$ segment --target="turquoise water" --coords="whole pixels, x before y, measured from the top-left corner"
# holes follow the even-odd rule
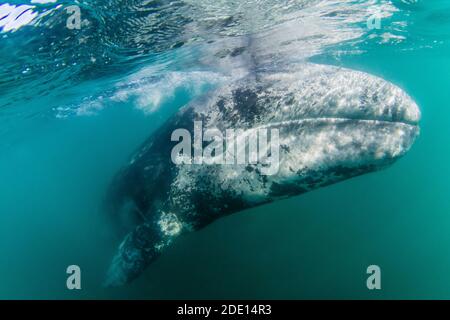
[[[151,298],[397,298],[450,298],[450,199],[448,195],[450,152],[449,136],[450,100],[450,2],[443,0],[413,1],[251,1],[239,7],[230,1],[174,2],[169,6],[163,1],[80,1],[81,15],[90,22],[79,30],[67,29],[64,7],[75,3],[65,2],[31,4],[37,17],[23,25],[11,22],[7,31],[0,17],[0,247],[0,298]],[[120,241],[100,208],[107,188],[113,176],[142,142],[179,108],[232,78],[241,65],[221,66],[210,51],[241,37],[263,35],[258,50],[271,52],[274,38],[263,33],[299,21],[307,21],[316,40],[301,39],[281,52],[283,63],[300,63],[304,60],[341,66],[374,74],[400,86],[417,102],[422,112],[420,137],[405,157],[386,170],[366,175],[308,193],[220,219],[201,231],[186,235],[146,270],[145,274],[128,286],[117,288],[103,288],[102,283],[109,263]],[[366,287],[366,267],[372,264],[380,265],[382,272],[382,291],[369,291]],[[82,271],[82,291],[66,290],[66,266],[78,264]],[[372,10],[382,12],[381,29],[368,29],[365,23]],[[9,1],[7,6],[30,4]]]

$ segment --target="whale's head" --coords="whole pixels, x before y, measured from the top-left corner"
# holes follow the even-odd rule
[[[212,119],[210,127],[227,121],[228,114],[234,114],[231,127],[243,127],[277,129],[279,133],[279,150],[278,158],[272,158],[264,164],[270,166],[271,175],[262,178],[265,191],[258,190],[251,193],[251,198],[262,194],[261,201],[298,194],[343,180],[387,167],[401,157],[409,150],[419,133],[420,110],[413,99],[401,88],[379,77],[362,72],[337,67],[312,64],[306,64],[296,71],[260,73],[254,84],[247,80],[222,90],[209,104],[208,119]],[[231,189],[238,189],[244,180],[254,179],[264,166],[259,164],[254,166],[256,170],[242,170],[235,183],[229,183]],[[213,108],[210,104],[217,104],[219,108]],[[229,171],[223,176],[230,176]]]
[[[299,170],[317,170],[333,176],[327,178],[332,181],[335,175],[342,176],[358,174],[384,167],[405,154],[410,148],[419,132],[420,111],[416,103],[402,89],[383,79],[361,72],[317,66],[316,76],[308,75],[308,81],[299,83],[300,88],[291,97],[299,102],[285,116],[280,113],[281,121],[286,123],[283,127],[286,133],[291,131],[292,135],[287,134],[287,139],[295,138],[291,145],[295,146],[295,162]],[[286,173],[292,163],[287,155],[285,165],[281,167]],[[291,85],[295,86],[295,80]]]
[[[297,73],[287,73],[267,76],[272,85],[268,92],[279,101],[273,101],[272,110],[267,109],[267,126],[278,127],[280,131],[280,144],[279,171],[273,178],[272,192],[284,197],[283,190],[289,190],[290,183],[294,183],[296,187],[306,191],[342,180],[384,168],[392,164],[409,150],[419,133],[420,110],[412,98],[401,88],[383,79],[366,73],[345,69],[326,66],[313,65]]]

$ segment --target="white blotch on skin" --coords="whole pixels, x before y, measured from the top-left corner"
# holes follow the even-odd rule
[[[182,224],[174,213],[167,213],[163,212],[158,223],[164,235],[169,236],[173,236],[177,235],[181,232],[182,228]]]

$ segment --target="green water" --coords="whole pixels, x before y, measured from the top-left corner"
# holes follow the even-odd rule
[[[0,299],[107,298],[189,299],[196,298],[296,299],[327,298],[450,299],[450,198],[449,194],[450,164],[450,107],[450,42],[449,1],[426,1],[411,8],[396,2],[400,12],[384,22],[409,21],[408,26],[401,31],[407,40],[399,44],[383,44],[365,34],[365,41],[345,43],[316,56],[311,60],[364,71],[381,77],[402,87],[419,105],[422,113],[421,134],[409,153],[387,170],[369,174],[299,196],[242,212],[219,220],[202,230],[179,238],[138,280],[122,288],[103,288],[102,283],[106,270],[119,242],[100,209],[102,199],[112,177],[142,142],[175,110],[208,89],[180,91],[164,101],[159,111],[148,115],[128,100],[113,103],[92,116],[56,117],[47,113],[49,106],[65,105],[86,94],[86,87],[107,87],[108,83],[117,79],[95,79],[72,88],[69,94],[38,96],[30,100],[18,99],[11,88],[2,95],[13,102],[2,109],[0,170]],[[66,266],[78,264],[82,271],[82,290],[69,291],[66,287]],[[368,291],[366,268],[373,264],[381,266],[382,290]],[[347,53],[337,54],[344,47]]]

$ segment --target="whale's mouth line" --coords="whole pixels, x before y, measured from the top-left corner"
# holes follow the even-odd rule
[[[254,129],[261,129],[273,127],[293,125],[293,124],[314,123],[327,123],[338,124],[356,122],[360,123],[375,124],[392,124],[411,127],[419,128],[419,123],[405,120],[391,120],[369,119],[358,118],[338,117],[319,117],[315,118],[306,118],[274,122],[267,124],[262,125]]]

